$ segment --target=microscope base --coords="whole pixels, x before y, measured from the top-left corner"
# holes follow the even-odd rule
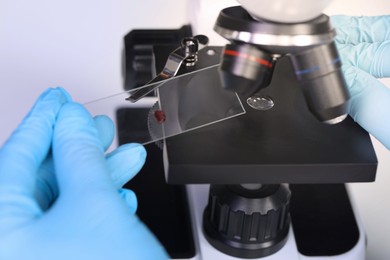
[[[192,219],[192,221],[195,237],[195,244],[198,254],[192,259],[212,260],[222,260],[237,259],[239,258],[232,257],[218,251],[209,244],[204,235],[202,225],[202,219],[203,211],[207,204],[208,200],[209,185],[187,185],[188,198],[189,202]],[[364,232],[362,224],[356,214],[355,217],[359,234],[358,239],[354,247],[350,250],[344,253],[338,255],[306,256],[299,252],[294,232],[294,224],[293,222],[288,236],[288,240],[285,246],[281,250],[274,254],[260,259],[269,260],[283,260],[287,259],[291,260],[322,259],[349,260],[365,260],[365,249],[366,245]]]

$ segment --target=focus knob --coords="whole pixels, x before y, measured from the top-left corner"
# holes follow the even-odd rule
[[[260,185],[256,188],[251,187],[250,189],[240,185],[210,185],[209,202],[204,212],[203,223],[205,235],[210,244],[220,251],[232,256],[242,258],[256,258],[268,256],[276,252],[282,248],[286,242],[289,229],[290,220],[289,215],[289,203],[291,194],[287,185]]]

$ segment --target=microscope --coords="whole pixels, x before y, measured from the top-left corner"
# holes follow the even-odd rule
[[[334,40],[336,33],[327,16],[321,13],[329,1],[318,1],[307,8],[297,3],[293,9],[284,7],[281,0],[278,5],[257,1],[240,0],[241,6],[226,7],[220,13],[214,25],[214,31],[230,42],[224,46],[207,46],[207,37],[201,35],[193,36],[190,25],[177,30],[134,30],[125,37],[126,53],[126,88],[130,93],[126,100],[137,103],[141,98],[157,96],[158,103],[149,107],[121,108],[117,110],[117,123],[119,142],[124,143],[140,140],[135,138],[149,134],[146,139],[158,142],[147,144],[148,158],[145,167],[126,187],[135,190],[139,200],[138,215],[159,239],[173,259],[289,259],[293,260],[312,259],[364,259],[366,239],[362,225],[349,198],[345,183],[375,181],[377,159],[368,134],[348,116],[349,93],[341,70],[341,62]],[[167,120],[173,117],[176,122],[174,130]],[[149,88],[137,88],[149,82]]]

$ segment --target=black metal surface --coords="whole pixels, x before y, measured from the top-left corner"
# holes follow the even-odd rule
[[[301,254],[311,257],[326,256],[339,256],[351,250],[357,243],[361,235],[358,228],[352,207],[344,184],[332,184],[330,185],[322,184],[316,185],[289,185],[292,193],[290,212],[294,233],[298,249]]]
[[[280,183],[331,183],[364,182],[374,181],[377,167],[377,159],[369,135],[350,118],[339,124],[331,126],[318,122],[308,110],[300,87],[293,73],[289,60],[281,59],[276,66],[272,82],[270,86],[263,90],[262,94],[272,97],[275,103],[274,107],[267,111],[256,111],[245,105],[247,114],[170,138],[166,140],[165,160],[167,181],[172,184],[197,183],[227,184],[248,183],[261,183],[265,184]],[[157,60],[164,59],[164,51],[158,52]],[[203,56],[199,55],[200,62]]]

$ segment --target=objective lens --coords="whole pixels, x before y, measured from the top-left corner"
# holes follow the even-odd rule
[[[269,85],[273,71],[274,63],[273,57],[268,53],[250,44],[239,43],[227,44],[223,52],[222,62],[220,68],[220,73],[223,87],[228,90],[240,93],[241,94],[249,96],[261,89]]]
[[[300,81],[303,88],[303,92],[309,109],[320,121],[329,124],[334,124],[343,120],[348,115],[348,101],[350,97],[343,74],[341,70],[341,62],[335,45],[333,42],[325,45],[321,45],[290,57],[297,79]]]

